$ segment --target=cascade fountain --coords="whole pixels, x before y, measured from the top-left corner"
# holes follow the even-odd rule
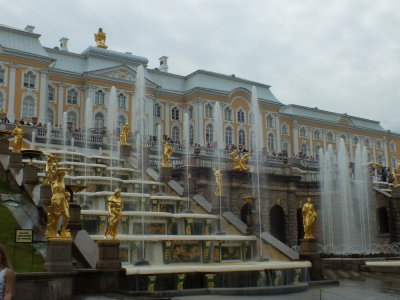
[[[189,120],[188,113],[184,113],[184,119],[183,134],[185,154],[186,175],[187,199],[191,198],[190,197],[190,177],[189,168],[190,148],[189,126]],[[190,201],[187,201],[187,212],[191,212],[190,205]]]
[[[110,92],[110,94],[107,109],[108,118],[107,119],[107,127],[109,131],[110,145],[110,175],[111,179],[110,184],[110,189],[112,192],[113,188],[113,154],[114,156],[113,150],[115,143],[115,131],[117,127],[116,125],[116,121],[117,117],[116,118],[117,110],[117,95],[116,88],[112,85]]]
[[[263,259],[261,234],[262,235],[261,210],[260,180],[260,159],[260,155],[262,147],[261,140],[262,142],[262,131],[261,116],[259,108],[257,90],[255,86],[252,87],[251,104],[251,109],[253,120],[252,128],[254,135],[251,146],[252,148],[252,159],[255,164],[255,167],[253,179],[253,194],[257,195],[258,210],[259,240],[259,251],[260,259]]]
[[[373,251],[374,237],[374,213],[371,194],[369,194],[370,186],[369,175],[367,165],[367,152],[365,147],[358,146],[354,155],[354,172],[352,175],[349,167],[348,152],[344,140],[340,139],[339,147],[336,155],[330,145],[325,153],[320,149],[320,172],[321,190],[322,240],[321,242],[325,252],[340,254],[357,253],[369,253]]]
[[[224,144],[223,140],[223,136],[222,132],[223,128],[223,119],[221,110],[221,106],[220,102],[217,101],[215,104],[215,112],[214,116],[215,124],[215,130],[216,134],[215,137],[215,141],[217,141],[215,146],[214,149],[215,150],[214,155],[216,155],[217,161],[217,165],[216,169],[217,169],[221,171],[222,166],[221,163],[221,157],[220,157],[222,145]],[[223,234],[222,229],[222,196],[221,192],[218,196],[217,194],[219,205],[219,233]]]

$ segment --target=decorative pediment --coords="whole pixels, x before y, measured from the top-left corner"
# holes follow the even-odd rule
[[[344,126],[354,126],[354,124],[352,120],[348,117],[347,116],[343,116],[339,118],[337,123]]]
[[[135,75],[127,71],[126,69],[122,68],[120,69],[108,72],[102,74],[103,76],[112,78],[124,80],[131,81],[135,81]]]

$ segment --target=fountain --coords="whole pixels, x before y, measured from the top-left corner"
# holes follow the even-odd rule
[[[362,254],[370,253],[373,251],[374,237],[374,206],[372,202],[373,198],[369,195],[370,185],[369,175],[367,167],[367,153],[365,147],[358,146],[354,154],[355,159],[354,164],[349,164],[348,157],[348,152],[344,140],[340,139],[339,147],[336,155],[330,145],[325,153],[320,149],[320,178],[321,182],[322,240],[323,250],[328,253],[343,254],[357,253]],[[349,166],[353,165],[354,174],[352,178]]]

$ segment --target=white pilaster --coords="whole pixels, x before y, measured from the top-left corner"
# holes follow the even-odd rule
[[[354,136],[352,135],[348,135],[348,143],[349,147],[350,159],[351,162],[354,162],[354,157],[353,142]]]
[[[16,71],[18,67],[18,65],[13,63],[11,64],[10,65],[10,74],[9,91],[7,107],[7,118],[11,121],[9,122],[14,122],[15,118],[15,105],[14,107],[15,99],[15,85]]]
[[[308,132],[309,142],[310,151],[309,156],[314,156],[313,141],[313,130],[312,128],[308,128]]]
[[[57,119],[57,123],[58,125],[62,124],[63,120],[64,99],[64,85],[63,83],[59,83],[58,86],[58,106]]]
[[[293,124],[293,151],[293,156],[298,154],[299,152],[298,138],[297,121],[294,121]]]
[[[390,166],[390,163],[388,153],[388,145],[386,137],[384,137],[383,140],[383,145],[385,160],[386,166]]]
[[[375,162],[377,162],[376,152],[376,148],[375,150],[376,146],[376,142],[375,139],[371,139],[371,145],[373,152],[373,162],[377,163]]]
[[[323,137],[323,149],[325,153],[327,150],[327,131],[325,130],[321,130],[321,133]]]
[[[169,104],[167,102],[165,105],[165,125],[164,134],[170,137],[171,133],[170,128],[170,112],[171,108]]]
[[[278,115],[275,116],[276,135],[277,145],[276,149],[277,153],[280,153],[282,150],[281,139],[281,135],[280,120]],[[263,136],[262,138],[264,138]]]
[[[40,123],[45,124],[47,121],[47,107],[48,101],[47,97],[48,93],[48,77],[47,70],[41,70],[40,91],[39,114],[38,118]]]
[[[204,116],[203,115],[203,103],[202,101],[198,99],[196,102],[197,112],[197,118],[198,127],[197,125],[198,135],[198,143],[203,146],[205,145],[204,131],[203,124],[203,120]]]

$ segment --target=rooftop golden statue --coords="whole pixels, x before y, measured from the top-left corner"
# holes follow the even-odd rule
[[[52,181],[51,186],[52,195],[51,200],[51,204],[49,209],[47,221],[46,239],[58,237],[69,238],[72,236],[67,228],[69,220],[69,207],[68,200],[70,195],[68,191],[66,190],[64,182],[63,182],[66,171],[71,171],[71,168],[57,168],[55,172],[55,180]],[[60,234],[58,234],[58,224],[61,217],[63,217],[62,225]]]
[[[167,140],[164,140],[163,145],[162,163],[162,167],[167,168],[171,168],[172,166],[171,158],[173,150],[172,147]]]
[[[16,153],[20,153],[21,151],[23,135],[24,135],[24,131],[22,127],[21,123],[18,123],[16,127],[13,130],[11,134],[14,136],[14,139],[12,152]]]
[[[313,233],[313,227],[316,221],[317,214],[314,208],[314,206],[311,202],[311,198],[309,196],[306,203],[303,206],[302,210],[303,222],[304,230],[305,234],[304,235],[304,239],[314,239],[315,237]]]
[[[233,160],[233,169],[235,170],[244,171],[248,171],[249,169],[249,165],[248,167],[247,162],[250,156],[250,153],[245,153],[241,158],[237,149],[234,150],[234,151],[230,153],[230,156]]]
[[[127,143],[127,139],[130,133],[130,127],[128,123],[125,123],[125,124],[122,129],[120,135],[120,145],[130,145]]]
[[[109,197],[107,205],[108,213],[109,213],[107,223],[107,229],[105,233],[105,239],[109,235],[111,236],[114,241],[115,241],[118,230],[118,226],[122,216],[123,206],[123,204],[121,200],[121,190],[118,188],[115,190],[113,195]]]
[[[106,40],[106,35],[103,31],[100,27],[97,34],[94,34],[95,42],[97,43],[97,47],[105,49],[106,49],[109,47],[105,44]]]

